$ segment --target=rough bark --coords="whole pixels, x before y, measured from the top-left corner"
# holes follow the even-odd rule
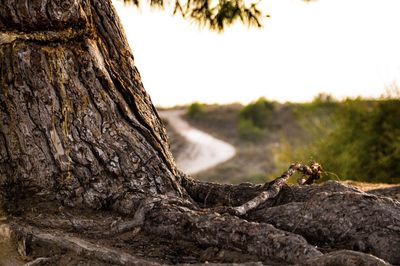
[[[362,261],[376,266],[385,263],[371,255],[348,251],[328,252],[344,249],[355,249],[378,256],[392,263],[399,263],[399,202],[382,197],[375,197],[335,183],[328,183],[321,186],[285,186],[286,177],[265,185],[225,185],[199,182],[178,171],[170,152],[164,128],[150,99],[144,90],[130,50],[118,19],[109,0],[77,0],[73,1],[41,0],[8,0],[0,2],[0,189],[9,217],[5,222],[10,224],[17,239],[21,240],[27,257],[30,243],[32,248],[40,246],[43,253],[35,253],[34,263],[53,258],[50,253],[57,249],[62,252],[54,255],[59,265],[64,261],[57,255],[68,252],[91,258],[93,263],[140,264],[149,253],[138,245],[131,247],[130,242],[159,239],[166,243],[161,250],[167,255],[155,258],[162,262],[200,262],[207,250],[219,250],[208,259],[215,262],[228,261],[226,254],[236,253],[242,261],[260,261],[267,264],[303,264],[316,265],[337,259],[343,261]],[[225,211],[241,205],[248,206],[240,218]],[[171,254],[178,258],[181,252],[190,254],[177,260],[170,259]]]
[[[176,168],[168,147],[165,131],[151,102],[144,89],[120,24],[109,1],[30,1],[15,0],[0,3],[0,29],[3,42],[0,47],[1,85],[0,108],[0,168],[1,184],[17,192],[23,189],[33,192],[50,193],[57,191],[57,197],[69,206],[88,206],[92,208],[110,208],[127,213],[132,212],[141,199],[149,195],[164,194],[180,195],[181,191],[176,175]]]
[[[300,197],[291,202],[266,209],[259,209],[247,215],[249,220],[272,224],[284,230],[302,235],[311,243],[325,249],[340,248],[360,251],[373,254],[392,263],[400,262],[400,222],[400,206],[399,202],[387,197],[378,197],[374,195],[361,192],[355,192],[342,185],[342,191],[327,191],[321,187],[320,191],[308,189],[306,197]]]

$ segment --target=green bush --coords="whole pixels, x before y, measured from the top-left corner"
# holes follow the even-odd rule
[[[326,93],[318,93],[313,99],[312,103],[315,104],[323,104],[332,103],[336,102],[335,98],[331,95]]]
[[[394,183],[400,183],[400,101],[395,99],[369,101],[361,99],[343,101],[332,104],[326,104],[326,101],[298,105],[293,111],[306,132],[306,137],[294,144],[284,137],[280,142],[281,145],[274,150],[274,156],[276,165],[282,162],[315,160],[322,164],[323,168],[330,174],[324,176],[323,180],[330,179],[350,179],[358,181]]]
[[[393,100],[370,102],[358,100],[343,101],[343,107],[335,115],[333,120],[336,124],[335,130],[331,131],[323,140],[314,143],[313,152],[313,157],[320,161],[327,170],[337,173],[341,177],[360,181],[375,182],[385,182],[396,183],[400,182],[400,101]]]
[[[244,119],[240,119],[238,129],[240,138],[247,141],[256,141],[260,139],[263,135],[264,134],[264,130],[254,125],[252,121],[250,120]]]
[[[188,108],[187,113],[189,118],[194,119],[201,117],[204,113],[205,112],[204,108],[204,104],[197,102],[193,102]]]
[[[274,103],[267,101],[263,96],[256,101],[249,104],[242,108],[242,109],[239,114],[239,119],[242,120],[247,120],[251,122],[255,127],[261,128],[261,129],[266,127],[269,120],[271,116],[275,106]]]

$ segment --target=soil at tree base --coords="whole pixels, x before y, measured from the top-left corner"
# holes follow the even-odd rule
[[[144,259],[148,261],[163,264],[198,263],[214,262],[235,263],[243,263],[251,261],[258,261],[257,257],[255,256],[231,250],[225,250],[220,248],[197,245],[192,242],[161,237],[157,235],[135,230],[114,237],[110,236],[105,237],[93,232],[88,231],[84,232],[80,231],[75,231],[72,226],[63,228],[63,230],[54,229],[55,225],[51,225],[51,221],[63,217],[68,221],[68,217],[73,217],[79,219],[97,221],[106,221],[112,219],[116,219],[122,221],[128,217],[114,217],[115,213],[89,210],[82,211],[74,208],[61,207],[52,200],[44,202],[40,201],[20,201],[14,205],[10,205],[10,213],[21,215],[28,221],[27,225],[34,224],[40,228],[44,233],[55,234],[59,232],[69,237],[76,237],[98,245],[111,248],[134,255],[135,257]],[[54,260],[44,265],[114,265],[101,261],[66,250],[51,246],[46,243],[35,243],[32,247],[29,257],[24,257],[18,254],[16,242],[8,240],[6,241],[0,241],[0,265],[9,266],[18,266],[26,263],[33,258],[42,257],[53,257]],[[34,202],[36,209],[30,208]],[[6,218],[5,212],[0,217]],[[272,261],[267,263],[271,265]]]

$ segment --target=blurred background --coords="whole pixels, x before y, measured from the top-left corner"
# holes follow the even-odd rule
[[[398,33],[400,1],[394,0],[322,0],[305,2],[296,0],[265,0],[260,3],[268,16],[264,19],[262,28],[249,28],[240,24],[235,24],[221,32],[210,31],[169,12],[153,10],[144,5],[139,8],[127,5],[120,1],[113,1],[123,24],[146,89],[168,125],[171,147],[180,167],[185,170],[190,160],[205,166],[189,173],[201,179],[229,183],[248,181],[262,183],[274,178],[287,168],[290,163],[298,161],[306,162],[315,160],[321,163],[325,170],[324,179],[351,180],[379,183],[400,183],[400,90],[397,82],[400,78],[400,37]],[[236,151],[227,157],[227,147],[221,146],[192,130],[198,130],[233,147]],[[180,110],[179,117],[170,113],[169,109]],[[183,126],[177,119],[182,119],[189,126]],[[214,161],[209,164],[203,161]]]

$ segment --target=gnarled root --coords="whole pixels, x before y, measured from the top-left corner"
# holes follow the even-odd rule
[[[115,249],[95,244],[80,238],[62,234],[56,231],[46,232],[34,227],[24,224],[13,223],[11,226],[16,237],[25,242],[27,241],[32,242],[39,243],[39,245],[51,247],[56,247],[65,251],[71,251],[82,256],[89,257],[93,261],[97,260],[103,262],[120,265],[160,265],[159,263],[151,262],[134,256],[128,253]]]
[[[308,244],[306,240],[301,236],[280,230],[268,224],[251,222],[226,214],[211,213],[203,210],[195,210],[162,201],[156,203],[146,216],[144,224],[144,229],[166,237],[171,237],[177,239],[183,239],[196,242],[201,245],[222,247],[256,255],[262,260],[267,260],[290,263],[302,261],[321,254],[315,247]]]
[[[269,223],[283,230],[297,233],[305,237],[311,243],[328,249],[350,249],[372,254],[391,263],[396,263],[400,262],[400,213],[400,203],[389,198],[379,197],[359,191],[353,191],[343,186],[342,191],[332,192],[323,191],[320,185],[320,192],[312,190],[305,200],[291,202],[273,207],[255,210],[247,214],[246,219],[263,223]]]
[[[258,207],[269,199],[276,197],[279,193],[281,189],[286,183],[290,176],[291,176],[297,171],[309,176],[311,176],[306,180],[301,183],[304,184],[312,184],[314,180],[319,179],[321,172],[321,166],[317,163],[313,163],[309,166],[298,163],[296,164],[292,164],[287,171],[282,174],[281,176],[270,183],[266,191],[261,192],[258,196],[251,200],[239,206],[232,208],[233,211],[236,215],[241,216],[254,209]]]
[[[390,266],[390,264],[372,255],[354,251],[348,250],[339,250],[309,259],[306,261],[301,263],[301,265],[306,266],[336,265],[357,266],[361,265],[366,266]]]
[[[238,216],[242,216],[250,211],[255,209],[264,203],[269,199],[271,199],[277,196],[290,177],[297,171],[310,178],[306,179],[302,178],[301,184],[312,184],[314,180],[319,179],[321,174],[322,168],[318,163],[313,162],[310,166],[305,165],[300,163],[292,164],[287,171],[283,173],[280,177],[269,183],[267,189],[252,199],[243,204],[239,206],[233,207],[227,211],[231,213]]]
[[[117,219],[114,213],[96,211],[83,215],[76,210],[67,208],[54,211],[42,222],[38,222],[37,212],[24,213],[24,219],[13,218],[13,222],[20,225],[18,231],[27,238],[39,240],[103,262],[111,261],[116,264],[134,264],[136,260],[150,264],[123,243],[116,245],[122,248],[111,248],[129,233],[131,241],[141,241],[140,237],[135,240],[140,234],[151,235],[173,242],[184,242],[201,250],[202,247],[222,249],[241,254],[252,254],[248,261],[258,260],[268,264],[324,265],[334,261],[340,261],[347,265],[360,263],[364,265],[387,265],[367,252],[393,263],[400,261],[398,253],[400,240],[400,208],[399,203],[388,198],[374,196],[335,182],[329,182],[316,186],[284,186],[287,179],[296,171],[313,175],[319,174],[320,168],[314,168],[301,165],[293,165],[280,178],[263,186],[247,184],[235,185],[225,185],[199,182],[188,178],[182,181],[189,194],[199,195],[194,200],[171,196],[155,195],[142,201],[134,216],[123,216]],[[241,218],[222,210],[233,209],[232,206],[247,206]],[[183,259],[178,262],[201,262],[201,254],[194,252],[195,256],[188,260]],[[23,227],[27,224],[35,224],[43,230],[31,226]],[[366,253],[350,251],[342,249],[358,250]],[[264,191],[269,197],[260,197]],[[256,200],[256,205],[247,204]],[[44,210],[42,216],[49,212]],[[133,262],[126,263],[127,258]]]

